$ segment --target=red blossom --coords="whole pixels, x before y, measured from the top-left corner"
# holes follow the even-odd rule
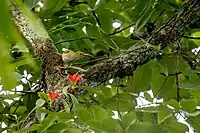
[[[74,75],[69,75],[68,77],[69,81],[70,79],[72,83],[75,84],[80,80],[83,78],[81,76],[77,74],[72,74]]]
[[[52,91],[49,91],[48,93],[51,101],[53,101],[59,97],[59,94]]]

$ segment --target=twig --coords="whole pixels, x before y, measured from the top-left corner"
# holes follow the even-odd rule
[[[175,75],[176,79],[176,83],[177,93],[177,102],[181,101],[180,100],[180,93],[179,80],[179,76],[178,78],[179,74],[180,73],[176,73]]]
[[[174,76],[178,74],[182,74],[182,72],[178,72],[174,74],[170,74],[166,75],[165,73],[160,73],[161,75],[166,76]]]
[[[99,19],[96,14],[94,10],[91,10],[92,14],[96,20],[97,24],[101,27],[101,24]]]
[[[109,36],[111,36],[121,32],[134,25],[136,24],[134,23],[129,25],[128,26],[123,28],[123,29],[117,31],[109,34]]]
[[[183,38],[192,39],[200,39],[200,37],[196,37],[186,36],[182,36]]]

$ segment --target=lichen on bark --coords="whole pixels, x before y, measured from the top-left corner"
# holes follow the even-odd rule
[[[160,45],[162,49],[175,41],[179,40],[184,33],[184,30],[190,25],[198,21],[200,17],[200,0],[191,0],[185,4],[185,6],[181,9],[170,19],[158,29],[154,30],[151,35],[146,38],[144,43],[137,47],[134,46],[128,50],[128,51],[117,56],[104,61],[89,68],[84,74],[84,79],[85,78],[81,84],[88,86],[97,86],[102,83],[103,83],[109,79],[117,77],[123,77],[132,75],[134,70],[138,67],[146,63],[160,54],[157,53],[159,52],[156,46]],[[27,16],[17,6],[12,5],[11,8],[12,13],[12,17],[15,23],[19,30],[22,34],[29,42],[34,50],[35,56],[41,61],[44,72],[45,81],[48,88],[61,88],[68,85],[66,81],[55,67],[55,66],[63,64],[62,59],[55,54],[56,50],[52,40],[45,32],[46,32],[42,27],[42,34],[38,33],[38,27],[30,20],[29,21]],[[40,25],[39,29],[41,29]]]

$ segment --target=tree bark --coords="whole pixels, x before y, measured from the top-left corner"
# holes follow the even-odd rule
[[[127,76],[132,75],[133,72],[137,67],[142,65],[159,55],[158,52],[159,54],[158,48],[154,47],[160,45],[162,49],[166,47],[168,45],[180,39],[183,34],[184,34],[184,30],[190,26],[192,24],[198,21],[200,17],[200,1],[198,0],[192,0],[185,4],[183,8],[179,10],[175,16],[174,16],[164,24],[158,29],[152,32],[152,34],[145,39],[145,42],[150,44],[152,45],[144,44],[142,45],[137,48],[133,45],[128,52],[123,53],[120,55],[107,60],[88,69],[89,70],[85,73],[87,81],[87,85],[91,86],[96,86],[108,80],[109,79],[116,77],[123,77]]]
[[[163,48],[177,40],[184,34],[184,30],[190,25],[198,21],[200,17],[200,0],[192,0],[185,4],[183,8],[178,11],[177,14],[164,24],[158,29],[152,32],[150,36],[146,38],[144,44],[132,47],[128,51],[117,56],[104,61],[89,68],[84,74],[84,80],[80,83],[83,85],[95,87],[108,80],[112,78],[119,77],[123,77],[132,75],[134,71],[138,67],[146,63],[152,59],[158,56],[159,51],[156,46],[160,45],[162,49]],[[35,55],[41,62],[42,66],[44,80],[46,84],[48,89],[62,88],[68,84],[68,81],[60,74],[59,70],[55,69],[56,66],[63,64],[61,58],[55,54],[56,50],[53,42],[46,32],[43,27],[41,28],[43,33],[45,34],[41,34],[37,32],[37,27],[32,23],[27,14],[26,14],[20,9],[16,6],[11,5],[11,9],[12,13],[12,17],[16,25],[19,29],[22,35],[28,40],[32,47]]]

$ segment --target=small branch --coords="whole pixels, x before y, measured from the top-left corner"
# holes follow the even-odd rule
[[[181,101],[180,100],[180,93],[179,80],[179,76],[178,78],[179,74],[180,73],[176,73],[175,75],[176,79],[176,83],[177,93],[177,102]]]
[[[123,28],[123,29],[117,31],[109,34],[109,36],[111,36],[119,33],[129,28],[134,25],[136,24],[135,23],[128,25],[128,26]]]
[[[196,37],[186,36],[182,36],[183,38],[192,39],[198,39],[196,40],[200,39],[200,37]]]
[[[88,36],[84,37],[74,38],[72,39],[64,40],[56,42],[55,45],[67,42],[70,42],[84,39],[89,39],[93,41],[94,40],[96,40],[96,38],[92,37],[86,37]]]
[[[174,74],[170,74],[166,75],[165,73],[160,73],[161,75],[166,76],[174,76],[178,74],[182,74],[182,72],[179,72]]]
[[[101,24],[99,19],[96,14],[94,10],[91,10],[92,14],[94,17],[96,21],[99,26],[100,28],[101,26]]]

